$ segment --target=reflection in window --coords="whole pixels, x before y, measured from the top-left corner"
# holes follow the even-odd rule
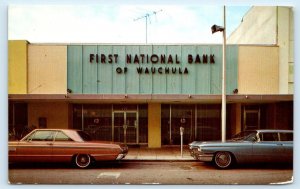
[[[56,132],[52,131],[36,131],[34,134],[29,137],[29,140],[34,141],[53,141],[53,134]]]
[[[58,132],[55,138],[55,141],[74,141],[62,132]]]

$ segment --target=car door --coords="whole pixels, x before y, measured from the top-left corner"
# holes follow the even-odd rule
[[[284,162],[293,162],[293,133],[291,132],[282,132],[280,133],[279,133],[281,145],[283,149],[283,153],[279,155],[281,155],[281,161]]]
[[[53,144],[53,161],[62,162],[67,162],[71,160],[72,156],[73,155],[79,153],[79,151],[75,151],[78,146],[75,143],[68,135],[61,131],[59,131],[55,134],[55,138]]]
[[[281,157],[280,154],[281,154],[285,151],[284,150],[280,141],[279,142],[279,137],[277,132],[267,132],[265,133],[259,133],[259,139],[257,142],[253,143],[253,147],[252,160],[254,162],[275,162],[279,161]]]
[[[49,130],[36,130],[38,131],[34,132],[25,139],[19,142],[19,143],[16,150],[17,155],[20,161],[37,162],[51,162],[52,158],[52,146],[53,138],[55,131]]]

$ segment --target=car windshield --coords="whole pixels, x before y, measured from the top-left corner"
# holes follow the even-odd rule
[[[237,141],[238,140],[249,141],[253,141],[253,140],[257,133],[256,131],[244,131],[242,132],[241,132],[233,136],[231,140]]]
[[[77,131],[78,135],[82,138],[83,141],[92,141],[92,137],[85,132],[83,131]]]

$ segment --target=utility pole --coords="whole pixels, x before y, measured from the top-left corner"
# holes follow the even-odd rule
[[[223,53],[222,60],[222,105],[221,114],[222,118],[221,125],[221,134],[222,142],[225,142],[226,140],[226,8],[224,5],[223,10],[223,26],[214,25],[211,27],[212,33],[213,34],[216,32],[223,32],[223,46],[222,55]]]
[[[156,15],[158,13],[162,11],[163,10],[158,10],[160,11],[154,11],[151,13],[147,13],[144,15],[140,17],[134,19],[134,21],[137,21],[141,19],[145,19],[146,25],[145,24],[146,28],[145,30],[146,34],[146,38],[145,36],[146,40],[146,45],[148,40],[147,37],[148,33],[147,29],[148,31],[148,18],[150,18],[150,16]]]

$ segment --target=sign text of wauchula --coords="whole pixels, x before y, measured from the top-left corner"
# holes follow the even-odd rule
[[[175,56],[162,54],[161,55],[153,54],[152,55],[144,54],[135,55],[127,54],[125,58],[127,64],[168,64],[166,65],[181,64],[177,54]],[[157,73],[161,74],[165,73],[166,74],[172,73],[173,74],[188,74],[188,69],[180,67],[150,67],[152,68],[144,67],[137,67],[137,73],[140,74],[144,73],[147,74],[151,73],[153,74]],[[112,64],[114,63],[118,63],[118,54],[107,54],[109,55],[101,54],[89,54],[89,63],[101,63],[103,64],[108,63]],[[214,54],[207,55],[207,54],[200,55],[198,54],[194,56],[188,53],[187,58],[187,62],[190,64],[215,64]],[[115,71],[119,74],[123,74],[122,73],[126,74],[128,70],[128,67],[120,68],[122,67],[117,67]]]

